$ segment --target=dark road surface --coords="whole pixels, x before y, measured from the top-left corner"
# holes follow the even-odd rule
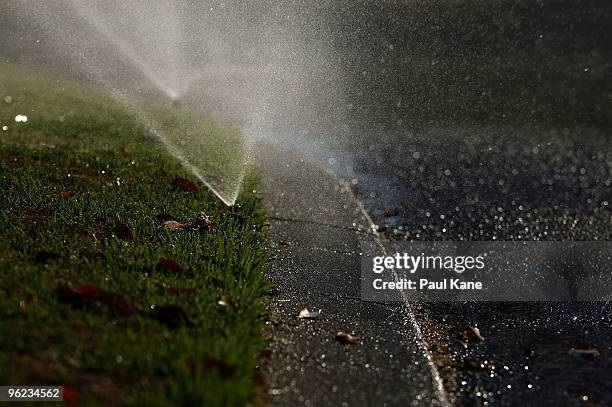
[[[353,190],[365,204],[381,232],[389,238],[391,248],[402,252],[401,242],[434,240],[579,241],[610,240],[612,236],[611,186],[612,178],[612,136],[603,129],[562,128],[508,128],[433,130],[428,134],[403,134],[396,137],[385,135],[383,144],[374,132],[358,141],[347,141],[340,149],[323,142],[314,145],[294,136],[288,143],[324,164],[354,184]],[[414,303],[417,318],[452,399],[463,405],[565,405],[589,401],[597,405],[612,405],[612,390],[609,379],[612,368],[612,315],[609,303],[526,302],[508,303]],[[468,341],[467,349],[460,344],[461,332],[476,323],[486,341]],[[598,355],[592,358],[573,355],[571,349],[597,349]]]
[[[345,21],[337,44],[351,73],[347,122],[325,128],[317,142],[296,131],[286,141],[333,169],[338,175],[353,181],[355,194],[365,203],[380,230],[393,240],[612,240],[612,140],[610,115],[612,98],[612,23],[610,3],[594,1],[522,2],[475,2],[434,2],[412,10],[401,2],[375,7]],[[609,379],[612,368],[612,321],[609,303],[558,303],[429,303],[417,305],[417,316],[448,389],[458,405],[612,405],[612,390]],[[472,323],[477,323],[486,341],[471,341],[465,349],[456,339]],[[594,357],[576,355],[571,349],[597,349]]]
[[[474,129],[470,132],[431,136],[403,137],[390,144],[371,143],[365,153],[357,153],[354,162],[357,194],[365,201],[375,219],[391,240],[610,240],[612,236],[612,213],[611,208],[612,154],[610,134],[600,130],[559,128],[519,133],[516,129],[494,130]],[[612,405],[612,389],[608,378],[612,368],[612,317],[608,303],[429,303],[419,305],[418,319],[431,344],[446,348],[437,356],[443,372],[450,354],[453,381],[458,401],[468,405],[490,403],[494,405],[562,405],[590,401],[598,405]],[[487,340],[471,342],[466,350],[459,342],[460,333],[475,322]],[[572,349],[598,349],[599,355],[592,360],[568,353]]]
[[[531,134],[476,133],[457,137],[438,137],[435,142],[403,139],[400,148],[378,153],[385,166],[377,166],[376,159],[362,162],[364,173],[379,174],[389,168],[389,162],[397,163],[387,177],[403,187],[405,192],[396,217],[387,217],[369,194],[367,181],[360,191],[393,239],[424,240],[610,240],[612,233],[611,202],[612,154],[610,134],[591,130],[562,128],[558,130],[532,130]],[[423,305],[419,314],[423,325],[431,324],[444,332],[440,339],[447,344],[456,366],[458,401],[470,403],[566,405],[590,400],[597,404],[608,405],[612,403],[612,394],[608,377],[612,367],[612,328],[609,304],[603,303],[493,303],[443,304]],[[476,322],[486,339],[483,343],[471,343],[466,350],[457,342],[460,332]],[[569,354],[570,348],[583,349],[595,348],[601,354],[593,360]]]

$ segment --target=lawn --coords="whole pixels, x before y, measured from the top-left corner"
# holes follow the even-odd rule
[[[136,118],[100,89],[0,61],[0,293],[0,385],[64,385],[66,398],[84,405],[241,405],[260,402],[264,385],[256,369],[267,342],[263,332],[269,286],[264,276],[268,266],[263,213],[254,175],[248,175],[235,207],[227,207],[179,164]],[[209,135],[232,140],[237,131],[209,116],[198,123],[208,129]],[[156,104],[155,111],[168,117],[195,113]],[[15,122],[15,115],[27,115],[27,122]]]

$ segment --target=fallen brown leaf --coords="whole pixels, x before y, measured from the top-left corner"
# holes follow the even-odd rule
[[[107,291],[94,285],[84,285],[73,287],[66,285],[62,285],[55,290],[63,301],[71,303],[76,306],[82,306],[87,302],[95,302],[105,305],[118,314],[124,316],[131,316],[139,312],[134,305],[133,305],[120,294]]]
[[[469,342],[470,340],[477,339],[484,342],[485,338],[484,337],[477,326],[478,325],[474,323],[474,324],[469,325],[467,329],[462,330],[459,334],[459,339],[466,342]]]
[[[335,336],[335,340],[343,344],[349,344],[354,345],[352,344],[357,344],[360,340],[359,336],[355,336],[344,332],[342,331],[338,331]]]
[[[159,213],[161,214],[156,215],[156,217],[159,221],[163,222],[172,221],[176,221],[176,220],[172,215],[164,213]]]
[[[211,232],[215,231],[217,229],[218,225],[210,219],[210,217],[203,212],[201,212],[198,216],[195,223],[200,231],[204,231]]]
[[[175,273],[183,273],[183,269],[179,264],[172,260],[164,258],[160,259],[157,265],[158,268]]]
[[[299,312],[298,317],[300,319],[315,319],[319,317],[321,313],[322,310],[314,311],[309,311],[306,307]]]
[[[597,348],[579,349],[571,348],[568,352],[568,354],[576,356],[580,356],[586,359],[590,359],[591,360],[601,355]]]
[[[178,177],[177,176],[174,180],[174,185],[183,192],[194,193],[198,192],[199,188],[192,182],[191,181],[184,178]]]
[[[69,198],[73,196],[74,196],[74,192],[69,191],[65,191],[63,192],[62,193],[62,197],[65,198]]]
[[[472,324],[474,325],[470,325],[469,327],[471,331],[480,341],[484,341],[485,339],[480,332],[480,331],[476,325],[477,324]]]
[[[134,238],[133,234],[129,226],[123,223],[118,223],[115,228],[115,233],[119,239],[127,241],[132,241]]]
[[[169,220],[164,222],[165,227],[170,230],[188,230],[191,226],[191,224],[186,224],[180,223],[176,221]]]

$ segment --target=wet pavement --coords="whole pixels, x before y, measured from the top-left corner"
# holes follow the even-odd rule
[[[269,385],[269,404],[274,405],[447,405],[447,397],[429,353],[420,338],[420,331],[409,308],[402,302],[389,304],[360,301],[361,244],[368,243],[382,252],[369,220],[348,187],[321,167],[290,153],[265,145],[259,151],[268,215],[271,223],[270,238],[275,256],[269,277],[276,287],[277,294],[271,299],[271,314],[268,333],[272,338],[270,360],[264,363],[263,370]],[[339,330],[360,337],[357,344],[342,344],[334,338]],[[302,308],[322,312],[316,319],[297,319]]]
[[[425,335],[425,337],[439,335],[450,353],[455,373],[455,396],[457,405],[610,405],[612,390],[609,378],[612,367],[611,320],[609,303],[472,303],[456,304],[440,303],[423,305],[417,314],[425,333],[431,328],[439,330]],[[472,339],[465,348],[460,343],[462,332],[476,322],[485,341]]]
[[[575,127],[438,129],[419,134],[384,135],[385,144],[374,133],[343,143],[311,142],[296,135],[276,135],[309,159],[328,167],[343,178],[362,202],[384,238],[389,252],[402,251],[404,241],[460,240],[475,241],[608,241],[612,235],[611,187],[612,177],[611,135],[604,129]],[[473,302],[469,303],[412,303],[416,319],[451,400],[456,405],[569,405],[575,404],[608,405],[612,403],[608,377],[612,367],[612,323],[609,303],[535,302]],[[486,340],[466,340],[462,335],[476,323]],[[577,270],[559,270],[559,278],[571,277]],[[322,277],[321,284],[325,285],[329,277]]]
[[[610,240],[612,233],[611,189],[612,173],[611,135],[604,130],[579,128],[539,129],[521,132],[514,128],[446,132],[440,131],[437,136],[404,136],[384,145],[372,143],[365,154],[362,145],[352,158],[357,196],[363,199],[379,228],[390,240],[390,247],[401,251],[401,241],[454,240],[559,241],[578,240],[583,241]],[[417,306],[417,319],[434,351],[434,357],[449,383],[448,389],[456,403],[468,405],[568,405],[589,402],[596,406],[612,404],[612,394],[609,384],[612,328],[609,303],[532,303],[425,303]],[[460,343],[462,332],[475,322],[485,337],[485,341],[468,341],[467,348]],[[579,356],[570,349],[597,350],[597,356]],[[572,274],[578,270],[564,270]]]

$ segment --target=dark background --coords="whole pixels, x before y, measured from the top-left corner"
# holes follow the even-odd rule
[[[183,64],[219,70],[218,75],[207,77],[193,89],[205,109],[225,113],[241,124],[253,123],[252,110],[264,118],[256,125],[271,128],[305,128],[328,133],[341,126],[352,131],[369,130],[397,131],[428,128],[434,125],[587,125],[610,126],[612,107],[612,3],[604,0],[510,0],[416,1],[322,1],[194,2],[180,3],[187,11],[186,35],[179,45]],[[14,60],[58,69],[86,77],[88,67],[83,67],[52,41],[51,36],[30,15],[44,14],[34,2],[4,1],[4,15],[0,15],[0,54]],[[85,29],[75,20],[58,14],[47,21],[64,35],[63,41],[76,41]],[[130,65],[108,57],[114,77],[127,76],[126,84],[147,83]],[[210,46],[206,39],[212,35],[221,38]],[[83,37],[81,47],[88,48],[87,37]],[[94,47],[107,53],[101,44]],[[95,60],[94,52],[85,58]]]

